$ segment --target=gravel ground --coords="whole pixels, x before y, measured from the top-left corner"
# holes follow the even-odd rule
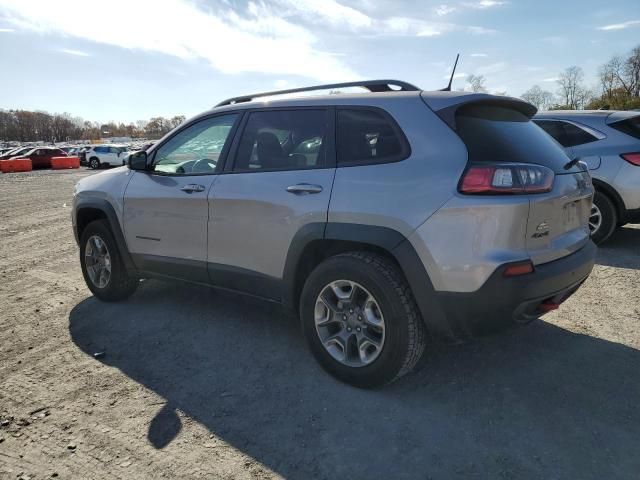
[[[587,282],[561,309],[527,326],[458,346],[432,346],[420,371],[380,391],[361,391],[338,383],[321,371],[303,345],[298,327],[273,307],[220,294],[203,287],[145,281],[137,293],[126,303],[104,304],[93,298],[83,283],[69,221],[72,185],[90,172],[82,170],[1,175],[0,184],[0,478],[96,478],[259,478],[440,479],[471,478],[592,479],[639,478],[640,462],[640,225],[621,228],[599,254],[596,268]]]

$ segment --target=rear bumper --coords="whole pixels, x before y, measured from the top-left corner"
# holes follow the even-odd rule
[[[560,304],[576,291],[589,275],[594,265],[597,248],[593,242],[589,241],[586,245],[578,251],[561,259],[537,266],[533,273],[515,277],[504,278],[503,273],[507,265],[503,265],[496,270],[479,290],[467,293],[451,292],[436,292],[441,307],[446,317],[449,330],[448,335],[458,339],[495,331],[518,322],[522,323],[538,317]]]

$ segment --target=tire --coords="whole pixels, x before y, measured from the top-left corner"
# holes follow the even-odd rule
[[[360,388],[374,388],[390,383],[411,371],[422,356],[426,343],[426,329],[410,289],[400,269],[391,261],[379,255],[366,252],[351,252],[331,257],[316,267],[306,280],[300,299],[300,317],[305,338],[315,358],[326,371],[341,381]],[[372,299],[379,308],[378,316],[382,319],[382,344],[371,363],[363,363],[361,351],[356,345],[364,345],[354,332],[356,327],[347,327],[350,323],[332,320],[342,332],[352,328],[346,335],[354,335],[346,342],[347,350],[357,354],[350,356],[361,365],[348,365],[335,357],[336,347],[333,354],[326,348],[321,337],[321,327],[316,327],[316,318],[324,308],[324,302],[317,305],[320,293],[335,291],[326,289],[340,282],[354,284]],[[348,314],[348,322],[354,321],[359,309],[354,315],[352,309],[345,308],[344,315],[333,310],[326,317],[345,319]],[[359,335],[376,333],[380,340],[380,334],[371,330],[372,324],[363,322]],[[329,325],[328,321],[320,325]]]
[[[593,202],[593,207],[589,221],[589,226],[591,230],[591,238],[597,245],[604,243],[611,235],[615,229],[619,221],[615,206],[610,198],[600,191],[596,191]],[[596,223],[599,213],[599,222],[594,230]]]
[[[88,287],[95,296],[102,301],[113,302],[123,300],[131,296],[136,291],[140,279],[130,276],[127,272],[120,255],[115,241],[107,222],[103,220],[96,220],[87,225],[82,233],[80,240],[80,260],[83,276]],[[96,270],[87,264],[93,261],[89,258],[92,251],[87,256],[87,249],[95,249],[96,237],[98,242],[103,242],[109,259],[103,263],[108,263],[110,270],[107,281],[103,285],[96,281]],[[87,245],[92,238],[92,246]],[[100,280],[106,279],[106,274]]]
[[[89,166],[90,168],[95,170],[100,168],[100,162],[98,158],[96,157],[91,157],[89,161]]]

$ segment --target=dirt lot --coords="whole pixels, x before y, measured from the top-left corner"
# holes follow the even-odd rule
[[[640,225],[622,228],[599,254],[596,269],[586,284],[560,310],[531,325],[460,346],[434,346],[420,371],[380,391],[361,391],[338,383],[321,371],[303,345],[298,328],[275,308],[226,296],[205,288],[147,281],[127,303],[103,304],[93,298],[83,283],[69,221],[72,184],[90,173],[83,170],[0,175],[0,478],[267,478],[428,479],[475,478],[590,479],[639,478],[640,462]]]

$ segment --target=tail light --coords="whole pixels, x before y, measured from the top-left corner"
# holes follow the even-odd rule
[[[466,194],[524,194],[548,192],[552,190],[555,173],[546,167],[532,164],[516,163],[509,164],[499,163],[497,164],[473,164],[468,167],[461,179],[459,186],[459,192]]]
[[[534,268],[531,261],[527,260],[522,262],[513,263],[509,265],[504,269],[503,274],[504,277],[511,277],[525,275],[533,272]]]
[[[640,166],[640,152],[636,152],[634,153],[630,153],[622,154],[621,157],[625,160],[633,165],[638,166]]]

